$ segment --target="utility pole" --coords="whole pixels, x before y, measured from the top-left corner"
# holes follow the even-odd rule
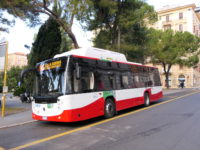
[[[5,57],[4,62],[4,74],[3,85],[3,89],[2,104],[2,117],[6,116],[5,115],[5,109],[6,99],[6,95],[8,91],[8,87],[6,86],[7,84],[7,73],[8,57],[8,42],[6,41],[7,42],[0,43],[0,47],[2,47],[1,50],[2,51],[1,54],[5,54],[3,56]]]

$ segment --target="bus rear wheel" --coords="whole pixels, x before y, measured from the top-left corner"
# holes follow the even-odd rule
[[[144,106],[146,107],[150,105],[150,98],[148,93],[145,93],[144,96]]]
[[[112,99],[108,99],[105,101],[104,112],[104,117],[106,118],[110,118],[114,116],[116,111],[115,105]]]

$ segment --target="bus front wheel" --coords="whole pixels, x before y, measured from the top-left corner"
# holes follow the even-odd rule
[[[112,99],[108,99],[105,101],[104,112],[104,117],[106,118],[110,118],[114,116],[116,111],[115,104]]]

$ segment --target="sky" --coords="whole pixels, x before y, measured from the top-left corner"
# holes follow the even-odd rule
[[[9,43],[9,47],[8,52],[10,53],[19,52],[28,53],[31,51],[23,46],[25,45],[32,46],[32,44],[34,40],[34,35],[37,34],[38,30],[40,26],[38,26],[34,28],[30,28],[22,21],[18,19],[17,19],[14,27],[10,27],[9,29],[9,33],[0,33],[0,41],[2,38],[6,38]],[[72,28],[72,30],[74,33],[76,37],[80,47],[87,47],[92,46],[92,34],[91,32],[87,32],[82,30],[81,27],[78,22],[75,22]],[[155,9],[158,9],[164,7],[162,6],[171,5],[181,5],[195,3],[197,7],[200,7],[200,0],[146,0],[147,3],[154,6]]]

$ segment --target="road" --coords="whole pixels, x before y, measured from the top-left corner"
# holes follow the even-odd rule
[[[0,149],[11,149],[44,150],[48,149],[57,150],[101,150],[147,150],[200,150],[200,129],[199,131],[200,124],[200,93],[193,94],[185,92],[180,93],[175,93],[167,96],[148,107],[138,107],[119,112],[117,116],[111,119],[106,120],[101,117],[86,121],[77,123],[67,123],[35,122],[19,126],[8,128],[0,129]]]

